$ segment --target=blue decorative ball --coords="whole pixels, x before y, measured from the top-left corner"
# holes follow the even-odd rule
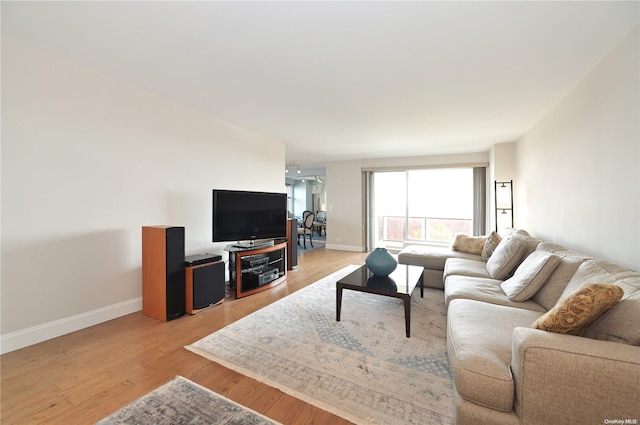
[[[365,260],[365,264],[372,273],[377,276],[387,276],[397,268],[397,262],[393,256],[388,252],[386,248],[377,248],[368,254]]]

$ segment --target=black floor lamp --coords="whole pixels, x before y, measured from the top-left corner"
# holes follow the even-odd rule
[[[500,229],[510,228],[514,226],[513,197],[513,180],[508,181],[494,181],[495,199],[495,215],[496,233],[500,227]]]

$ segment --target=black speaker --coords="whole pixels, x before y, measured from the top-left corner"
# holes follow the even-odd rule
[[[157,226],[143,226],[142,231],[142,258],[143,314],[166,321],[183,316],[185,312],[185,227]]]
[[[219,303],[224,301],[225,295],[225,267],[223,261],[217,261],[199,265],[193,267],[187,266],[186,271],[186,312],[194,315],[197,311]]]
[[[287,270],[293,270],[297,269],[298,263],[297,265],[298,254],[297,233],[298,223],[296,218],[288,219],[287,236]]]
[[[166,264],[167,266],[167,297],[166,308],[167,320],[171,320],[179,317],[185,315],[185,267],[184,263],[185,255],[185,227],[172,227],[167,230]]]

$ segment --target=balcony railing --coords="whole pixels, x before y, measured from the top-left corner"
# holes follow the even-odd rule
[[[393,246],[400,245],[397,243],[414,242],[451,242],[456,233],[472,234],[472,219],[447,218],[425,217],[409,217],[408,220],[404,217],[400,216],[378,216],[377,240]],[[408,232],[404,231],[408,221]]]

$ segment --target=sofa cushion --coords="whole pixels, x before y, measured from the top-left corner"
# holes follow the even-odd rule
[[[537,250],[552,253],[559,257],[560,261],[551,274],[544,285],[536,293],[532,299],[549,310],[557,303],[568,283],[574,275],[579,266],[589,258],[582,254],[567,250],[559,245],[544,242],[539,244]]]
[[[639,273],[624,268],[600,259],[586,259],[578,268],[576,272],[571,278],[561,296],[563,298],[580,287],[593,283],[606,283],[615,284],[621,287],[627,297],[640,290],[640,285],[638,282]]]
[[[512,335],[514,328],[528,326],[539,317],[541,313],[523,309],[494,305],[472,300],[455,299],[449,305],[447,315],[447,340],[449,361],[456,389],[462,398],[477,404],[509,413],[513,408],[514,396],[514,384],[510,366],[512,355]]]
[[[463,233],[459,233],[455,235],[454,240],[450,248],[455,251],[465,252],[467,253],[479,255],[481,254],[487,238],[486,236],[473,237]]]
[[[559,262],[559,257],[544,251],[535,251],[526,258],[518,267],[512,277],[504,281],[500,286],[510,300],[521,302],[530,299],[545,283]]]
[[[452,250],[448,247],[442,247],[423,245],[409,245],[402,250],[398,255],[398,262],[402,264],[414,265],[437,270],[444,270],[445,261],[449,258],[465,258],[475,260],[479,260],[481,256]]]
[[[526,230],[522,229],[510,228],[506,228],[504,232],[504,236],[507,236],[515,233],[524,236],[531,236]]]
[[[449,275],[456,275],[473,277],[491,278],[486,268],[486,263],[480,261],[456,258],[450,258],[445,263],[445,269],[443,275],[443,282]]]
[[[588,259],[582,263],[568,284],[562,296],[565,296],[572,291],[585,285],[598,282],[615,284],[623,289],[624,293],[622,300],[599,318],[590,326],[584,336],[591,338],[636,345],[640,345],[640,304],[640,273],[629,270],[601,259]]]
[[[569,282],[563,294],[564,297],[571,291],[591,283],[603,282],[617,285],[623,289],[624,293],[621,301],[595,321],[589,328],[584,336],[591,338],[634,345],[640,345],[640,316],[638,312],[640,308],[640,273],[625,268],[601,259],[588,259],[582,263]]]
[[[446,278],[444,295],[445,297],[445,304],[448,306],[453,299],[464,299],[480,301],[487,303],[525,309],[544,313],[548,310],[531,300],[523,302],[517,302],[509,300],[500,286],[501,281],[488,278],[482,278],[452,275]]]
[[[515,235],[511,234],[501,241],[487,262],[486,267],[490,275],[494,279],[503,280],[516,268],[525,252],[525,243]]]
[[[624,298],[612,308],[595,321],[589,328],[584,335],[589,338],[628,344],[631,345],[640,346],[640,291]]]
[[[481,252],[481,257],[482,261],[487,262],[499,244],[502,238],[497,232],[493,231],[487,238]]]
[[[536,250],[538,246],[542,241],[541,240],[531,236],[529,233],[521,229],[519,229],[510,234],[522,240],[525,245],[525,251],[523,255],[521,260],[523,260]]]
[[[585,334],[589,326],[601,315],[619,302],[625,292],[617,285],[594,283],[579,288],[562,299],[557,305],[535,321],[532,328],[558,333],[581,336]]]

